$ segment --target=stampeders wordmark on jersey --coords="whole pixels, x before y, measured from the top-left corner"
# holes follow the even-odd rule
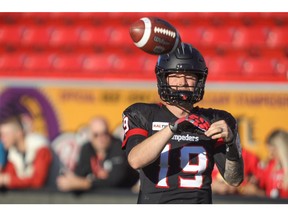
[[[184,135],[176,135],[176,134],[170,139],[175,140],[179,141],[178,142],[182,141],[186,141],[197,142],[199,141],[199,136],[192,136],[188,134]],[[166,127],[169,123],[167,122],[152,122],[152,130],[155,131],[159,131]]]

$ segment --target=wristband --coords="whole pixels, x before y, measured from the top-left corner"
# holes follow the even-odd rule
[[[241,148],[240,141],[238,133],[237,132],[236,138],[234,135],[234,138],[228,143],[226,143],[226,158],[231,161],[235,161],[239,160],[242,156],[242,152]]]
[[[177,126],[176,128],[174,123],[169,123],[169,125],[168,125],[172,133],[176,133],[177,131]]]

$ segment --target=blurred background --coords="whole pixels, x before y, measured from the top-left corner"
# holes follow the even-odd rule
[[[54,12],[50,13],[2,13],[0,15],[0,124],[4,125],[0,135],[2,150],[0,163],[0,203],[136,203],[138,186],[137,177],[128,172],[129,185],[118,184],[101,186],[88,183],[83,180],[94,174],[93,183],[96,176],[92,161],[88,162],[91,171],[82,175],[83,179],[73,178],[74,186],[64,189],[65,181],[58,176],[76,172],[84,145],[88,142],[93,143],[90,133],[94,128],[92,124],[94,116],[100,116],[107,121],[107,133],[120,141],[124,135],[121,126],[123,109],[136,102],[159,102],[154,69],[158,57],[146,54],[134,45],[129,34],[129,26],[138,19],[147,16],[156,16],[166,20],[179,30],[182,41],[192,43],[204,55],[209,71],[204,99],[198,106],[226,109],[237,118],[242,147],[245,152],[246,178],[242,187],[236,190],[227,186],[215,169],[214,203],[288,203],[288,142],[287,138],[288,122],[288,13],[226,13],[214,12],[188,13],[184,12],[160,13],[111,12],[83,13]],[[8,164],[13,160],[9,145],[5,145],[5,125],[12,116],[19,118],[25,134],[36,133],[46,138],[46,142],[52,156],[52,160],[47,159],[46,170],[43,174],[41,184],[21,183],[24,177],[16,176],[20,168],[11,171]],[[7,179],[7,169],[17,177]],[[29,163],[25,158],[22,170],[25,170]],[[102,164],[101,169],[112,170]]]

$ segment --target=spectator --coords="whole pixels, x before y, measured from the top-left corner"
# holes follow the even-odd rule
[[[227,195],[236,194],[237,192],[237,188],[234,187],[227,184],[221,175],[216,165],[214,165],[214,168],[212,172],[212,183],[211,185],[213,194],[222,195]]]
[[[268,137],[266,142],[269,152],[268,162],[263,166],[263,161],[260,161],[258,157],[245,149],[243,149],[242,154],[244,162],[244,180],[241,186],[236,190],[230,190],[234,189],[225,184],[223,178],[219,178],[217,170],[214,173],[213,183],[212,185],[215,193],[224,195],[231,194],[237,194],[249,196],[258,196],[262,197],[266,195],[267,197],[274,198],[288,198],[288,132],[281,130],[274,130]]]
[[[235,194],[249,196],[257,196],[261,197],[265,196],[265,192],[259,187],[259,179],[261,175],[260,164],[259,158],[256,155],[244,148],[242,150],[242,155],[244,163],[244,179],[242,183],[238,188],[232,187],[226,183],[220,174],[218,170],[214,167],[213,174],[212,172],[213,181],[212,183],[213,193],[221,195],[230,195]]]
[[[93,188],[104,187],[131,187],[136,182],[138,175],[129,165],[124,154],[121,150],[121,141],[113,137],[109,132],[107,121],[101,117],[97,117],[90,120],[89,141],[82,146],[79,160],[73,174],[72,172],[64,173],[64,175],[58,177],[57,181],[58,189],[61,191],[86,191]]]
[[[281,130],[275,130],[268,136],[267,143],[266,141],[269,151],[269,160],[267,166],[263,170],[261,174],[260,185],[262,187],[265,189],[266,196],[272,198],[288,198],[288,135],[287,131]]]
[[[7,162],[7,156],[8,152],[7,151],[4,147],[0,139],[0,174],[1,172],[4,168]]]
[[[45,184],[49,169],[52,159],[52,155],[48,146],[48,141],[42,135],[34,133],[25,133],[20,118],[16,117],[9,117],[2,120],[0,124],[0,129],[1,139],[5,148],[8,149],[8,162],[4,168],[3,172],[0,175],[0,187],[5,187],[9,189],[40,188]]]
[[[239,194],[247,196],[254,196],[263,197],[265,196],[265,192],[259,187],[259,180],[261,176],[261,162],[259,158],[254,154],[246,149],[243,149],[242,154],[244,162],[244,180],[242,184],[238,189]]]

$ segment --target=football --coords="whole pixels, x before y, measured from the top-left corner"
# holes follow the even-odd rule
[[[142,50],[150,54],[156,55],[160,55],[165,54],[171,52],[176,49],[181,42],[181,38],[177,30],[171,24],[164,20],[157,17],[145,17],[140,19],[133,23],[130,27],[130,35],[135,45]]]

